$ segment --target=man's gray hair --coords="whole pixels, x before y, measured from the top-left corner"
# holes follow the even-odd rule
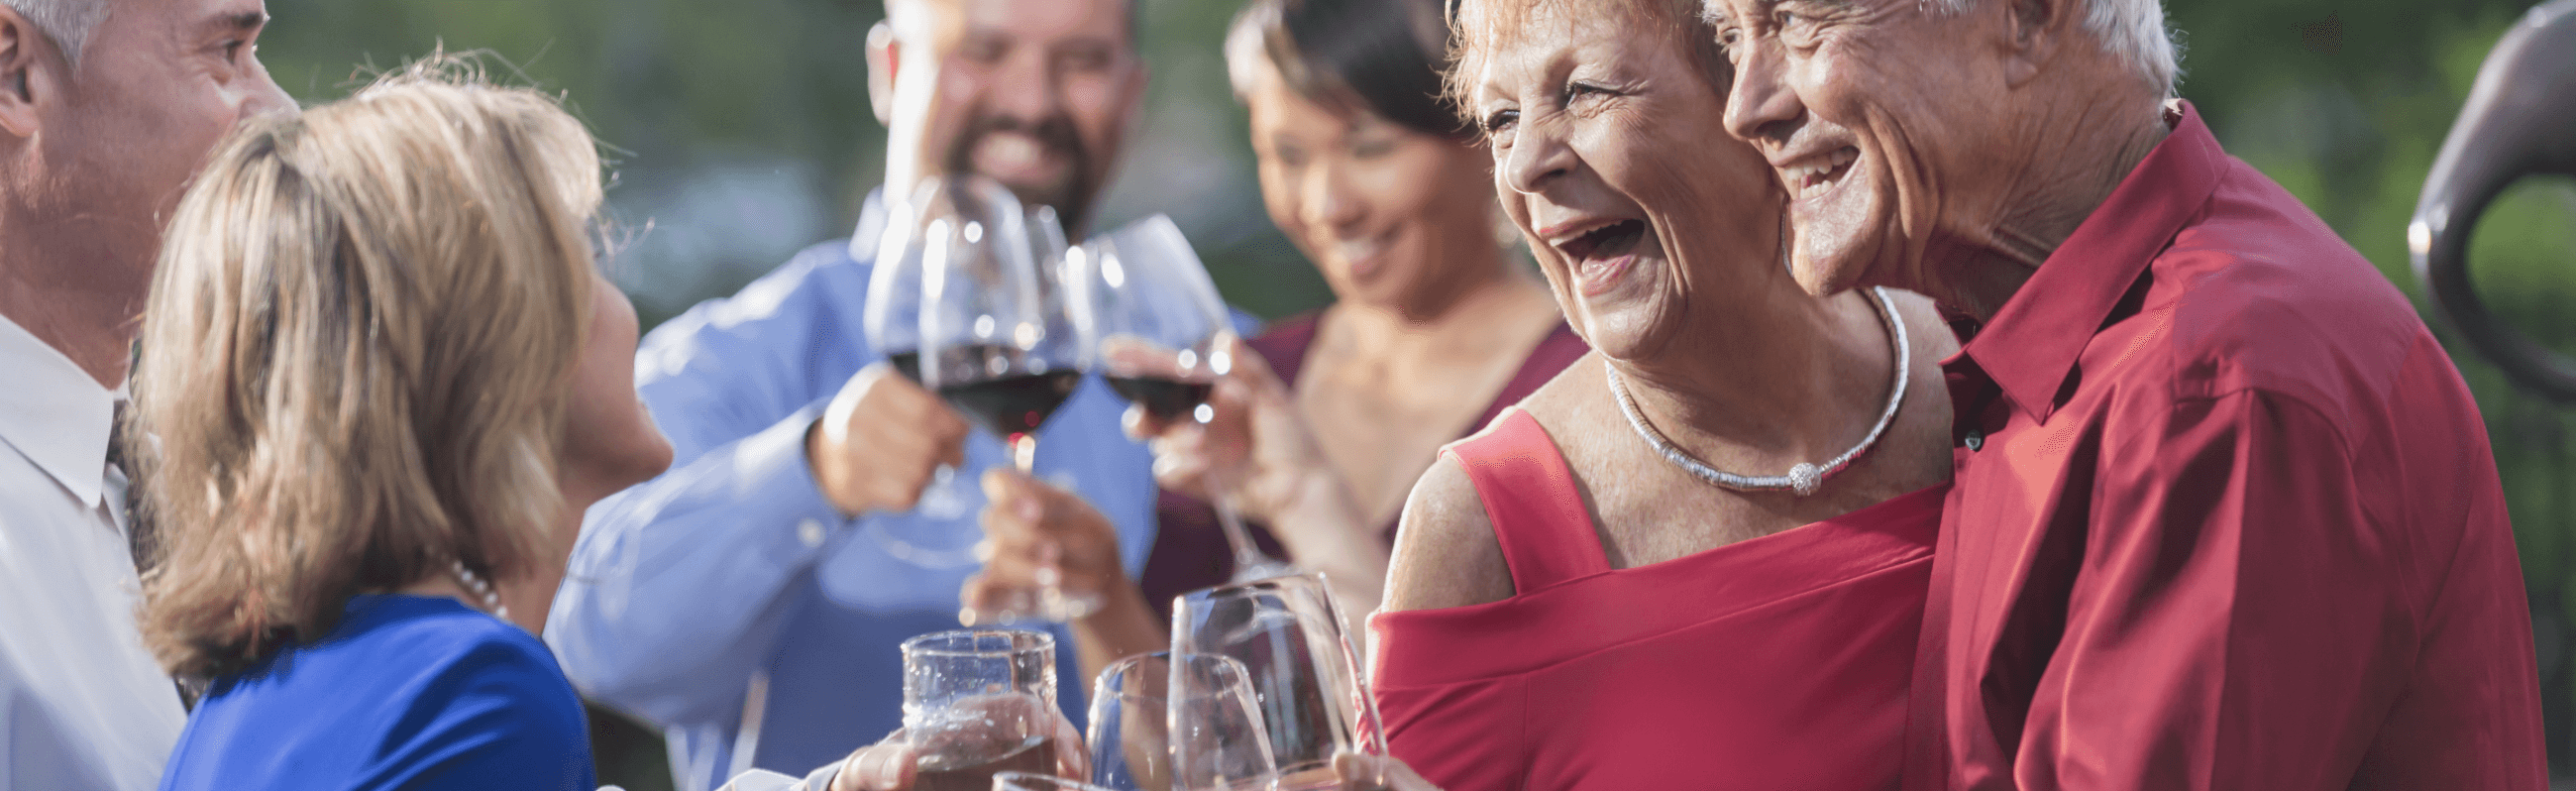
[[[0,0],[0,4],[4,4],[26,19],[63,51],[68,62],[77,65],[88,36],[109,12],[109,0]]]
[[[2179,47],[2169,27],[2162,0],[2086,0],[2081,28],[2096,37],[2109,52],[2127,61],[2168,97],[2174,96],[2180,74]],[[1963,13],[1974,0],[1921,0],[1928,8],[1947,13]]]

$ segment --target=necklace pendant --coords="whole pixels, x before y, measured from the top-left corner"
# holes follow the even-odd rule
[[[1820,469],[1811,463],[1801,462],[1792,467],[1787,474],[1791,487],[1798,496],[1808,496],[1813,494],[1822,484]]]

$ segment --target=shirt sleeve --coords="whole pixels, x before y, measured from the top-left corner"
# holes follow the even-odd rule
[[[2404,688],[2418,630],[2410,603],[2419,587],[2405,526],[2380,523],[2367,514],[2351,454],[2337,425],[2297,399],[2251,391],[2133,407],[2108,419],[2100,443],[2093,512],[2064,614],[2064,630],[2036,686],[2015,764],[2017,785],[2027,790],[2340,789],[2347,788],[2375,730]]]
[[[739,708],[747,681],[778,640],[792,608],[790,584],[813,569],[828,535],[847,522],[819,491],[804,454],[804,434],[840,383],[822,380],[826,372],[857,369],[872,352],[832,321],[828,301],[843,298],[825,278],[864,281],[864,268],[811,251],[731,298],[707,303],[655,330],[639,352],[639,394],[675,447],[674,467],[653,480],[601,501],[589,510],[547,624],[547,636],[569,675],[585,693],[662,724],[719,720]]]

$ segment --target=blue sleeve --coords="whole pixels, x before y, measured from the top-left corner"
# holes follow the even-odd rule
[[[786,591],[821,558],[824,538],[846,522],[820,491],[804,455],[805,432],[844,378],[874,357],[855,327],[844,326],[838,304],[860,304],[868,268],[850,260],[839,244],[816,247],[728,299],[709,301],[656,329],[638,351],[638,393],[676,449],[673,468],[657,478],[602,501],[589,510],[545,630],[567,673],[585,693],[662,724],[719,720],[738,708],[748,680],[778,641],[794,600]]]
[[[445,665],[415,701],[392,735],[396,739],[354,788],[414,791],[462,791],[498,788],[593,791],[597,786],[582,707],[542,645],[513,627],[492,625],[516,633],[480,643]]]

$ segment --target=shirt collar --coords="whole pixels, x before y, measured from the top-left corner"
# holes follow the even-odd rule
[[[2170,132],[2050,256],[1960,352],[1993,380],[2015,409],[2044,421],[2056,406],[2056,397],[2082,351],[2151,262],[2212,197],[2228,158],[2189,101],[2177,101],[2173,107],[2179,115]]]
[[[27,457],[85,504],[94,508],[103,502],[107,451],[113,428],[115,404],[121,392],[102,387],[75,362],[5,316],[0,316],[0,370],[8,370],[12,386],[0,388],[0,440]]]

